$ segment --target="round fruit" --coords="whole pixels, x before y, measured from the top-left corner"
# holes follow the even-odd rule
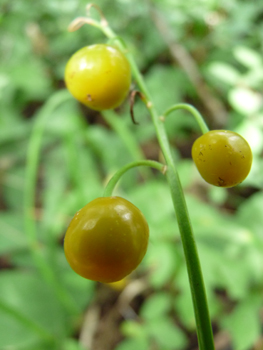
[[[120,197],[101,197],[90,202],[76,213],[71,222],[66,233],[64,243],[64,247],[66,258],[73,270],[81,276],[91,280],[107,283],[119,281],[132,272],[139,264],[142,260],[147,250],[149,234],[149,227],[142,213],[138,208],[128,201]]]
[[[248,176],[252,163],[252,153],[249,145],[245,139],[240,135],[234,132],[225,130],[213,130],[204,134],[195,141],[192,148],[192,157],[196,165],[199,172],[205,181],[213,185],[223,187],[232,187],[242,182]]]
[[[116,48],[112,46],[104,44],[97,44],[85,47],[76,52],[69,60],[66,66],[65,73],[65,82],[67,87],[70,92],[76,99],[90,108],[96,110],[103,110],[115,108],[121,104],[126,97],[130,87],[131,81],[131,72],[130,65],[125,55]]]

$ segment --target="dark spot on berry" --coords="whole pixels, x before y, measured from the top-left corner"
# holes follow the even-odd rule
[[[218,180],[218,184],[220,187],[225,185],[225,180],[219,177]]]

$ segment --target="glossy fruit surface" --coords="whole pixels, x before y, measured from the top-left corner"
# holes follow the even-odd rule
[[[68,89],[75,98],[90,108],[96,110],[103,110],[115,108],[121,104],[128,94],[131,82],[131,71],[129,63],[125,55],[116,48],[112,46],[104,44],[97,44],[85,47],[76,52],[69,60],[65,69],[65,82]]]
[[[249,145],[245,139],[240,135],[234,132],[225,130],[213,130],[204,134],[195,141],[192,148],[192,157],[196,165],[199,172],[205,181],[213,185],[223,187],[232,187],[242,182],[248,176],[252,163],[252,153]]]
[[[67,260],[74,271],[83,277],[88,279],[107,283],[119,281],[132,272],[139,264],[142,260],[147,250],[149,234],[149,227],[142,213],[138,208],[128,201],[120,197],[101,197],[90,202],[76,213],[71,222],[66,233],[64,243],[64,249]]]

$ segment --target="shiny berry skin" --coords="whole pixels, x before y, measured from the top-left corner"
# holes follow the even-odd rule
[[[90,46],[84,47],[76,52],[69,60],[65,69],[65,82],[68,90],[76,99],[93,110],[99,110],[113,109],[119,106],[124,100],[128,94],[131,82],[131,72],[130,65],[125,55],[116,48],[112,46],[104,44],[96,44]]]
[[[121,280],[133,271],[141,262],[147,250],[149,234],[149,227],[142,213],[138,208],[128,201],[120,197],[101,197],[94,200],[89,203],[77,212],[73,218],[67,230],[64,241],[64,248],[66,259],[74,271],[82,277],[92,280],[107,283],[115,282]]]
[[[192,157],[199,172],[205,181],[213,185],[221,187],[232,187],[242,182],[246,178],[250,171],[252,163],[252,153],[249,145],[243,137],[237,133],[226,130],[213,130],[204,134],[195,141],[192,148]]]

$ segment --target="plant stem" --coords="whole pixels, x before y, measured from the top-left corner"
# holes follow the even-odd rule
[[[165,129],[162,121],[152,103],[149,103],[151,101],[149,98],[148,106],[155,127],[158,140],[168,166],[167,174],[168,182],[170,186],[171,194],[176,214],[184,251],[193,303],[195,314],[197,332],[200,350],[214,350],[214,344],[211,324],[204,285],[201,267],[194,237],[187,208],[183,191],[172,154]],[[140,86],[145,96],[149,97],[149,94],[144,84]]]
[[[172,196],[173,203],[175,208],[184,251],[192,296],[195,315],[197,332],[200,350],[213,350],[214,348],[213,336],[206,297],[205,288],[203,280],[201,267],[191,225],[183,191],[178,174],[172,166],[168,166],[167,172],[167,176]]]
[[[134,77],[141,91],[144,95],[146,103],[154,124],[158,140],[168,167],[167,176],[173,202],[177,218],[183,246],[186,262],[193,303],[194,310],[195,314],[197,333],[200,350],[215,350],[211,324],[202,273],[200,263],[196,246],[183,191],[172,154],[164,125],[164,124],[153,104],[150,94],[132,55],[127,50],[123,43],[116,35],[108,25],[101,28],[107,37],[111,39],[116,39],[119,47],[126,55],[130,63]],[[206,129],[203,124],[202,128]],[[166,113],[168,115],[169,109]]]
[[[202,116],[198,110],[196,108],[189,104],[184,103],[180,103],[172,106],[168,109],[167,109],[163,115],[164,119],[165,118],[171,113],[176,110],[180,109],[184,109],[187,110],[193,115],[197,122],[203,134],[209,131],[209,130]]]
[[[104,21],[100,23],[92,20],[95,23],[89,23],[100,28],[109,39],[115,40],[119,48],[126,56],[129,61],[134,77],[141,92],[144,96],[144,100],[149,111],[156,131],[157,138],[167,164],[167,176],[173,202],[177,218],[183,246],[186,262],[193,303],[195,315],[198,339],[200,350],[215,350],[214,344],[211,323],[207,303],[205,290],[200,263],[187,208],[183,191],[168,140],[163,121],[163,116],[160,116],[153,104],[153,101],[142,76],[131,53],[127,49],[125,44]],[[200,114],[195,112],[188,107],[188,110],[194,114],[198,121],[202,131],[208,131],[204,123],[200,123]],[[172,107],[164,113],[167,115],[178,107]],[[105,191],[107,195],[111,193],[111,184]],[[181,104],[180,108],[186,108],[186,104]]]
[[[37,176],[37,172],[39,160],[39,156],[42,138],[47,120],[57,107],[71,97],[69,93],[65,90],[63,90],[52,96],[42,108],[36,118],[31,137],[29,140],[28,147],[25,178],[26,180],[25,186],[24,203],[25,225],[25,231],[32,256],[39,271],[45,280],[53,289],[57,295],[59,300],[63,303],[67,310],[72,314],[77,314],[78,310],[76,305],[72,298],[60,284],[53,270],[46,260],[42,253],[42,249],[38,240],[35,216],[34,212]]]
[[[142,161],[138,161],[132,162],[124,166],[115,173],[108,183],[104,191],[104,197],[111,196],[114,188],[121,177],[122,175],[132,168],[140,166],[146,166],[154,168],[162,172],[164,174],[166,170],[166,166],[158,162],[149,160],[140,160]]]

